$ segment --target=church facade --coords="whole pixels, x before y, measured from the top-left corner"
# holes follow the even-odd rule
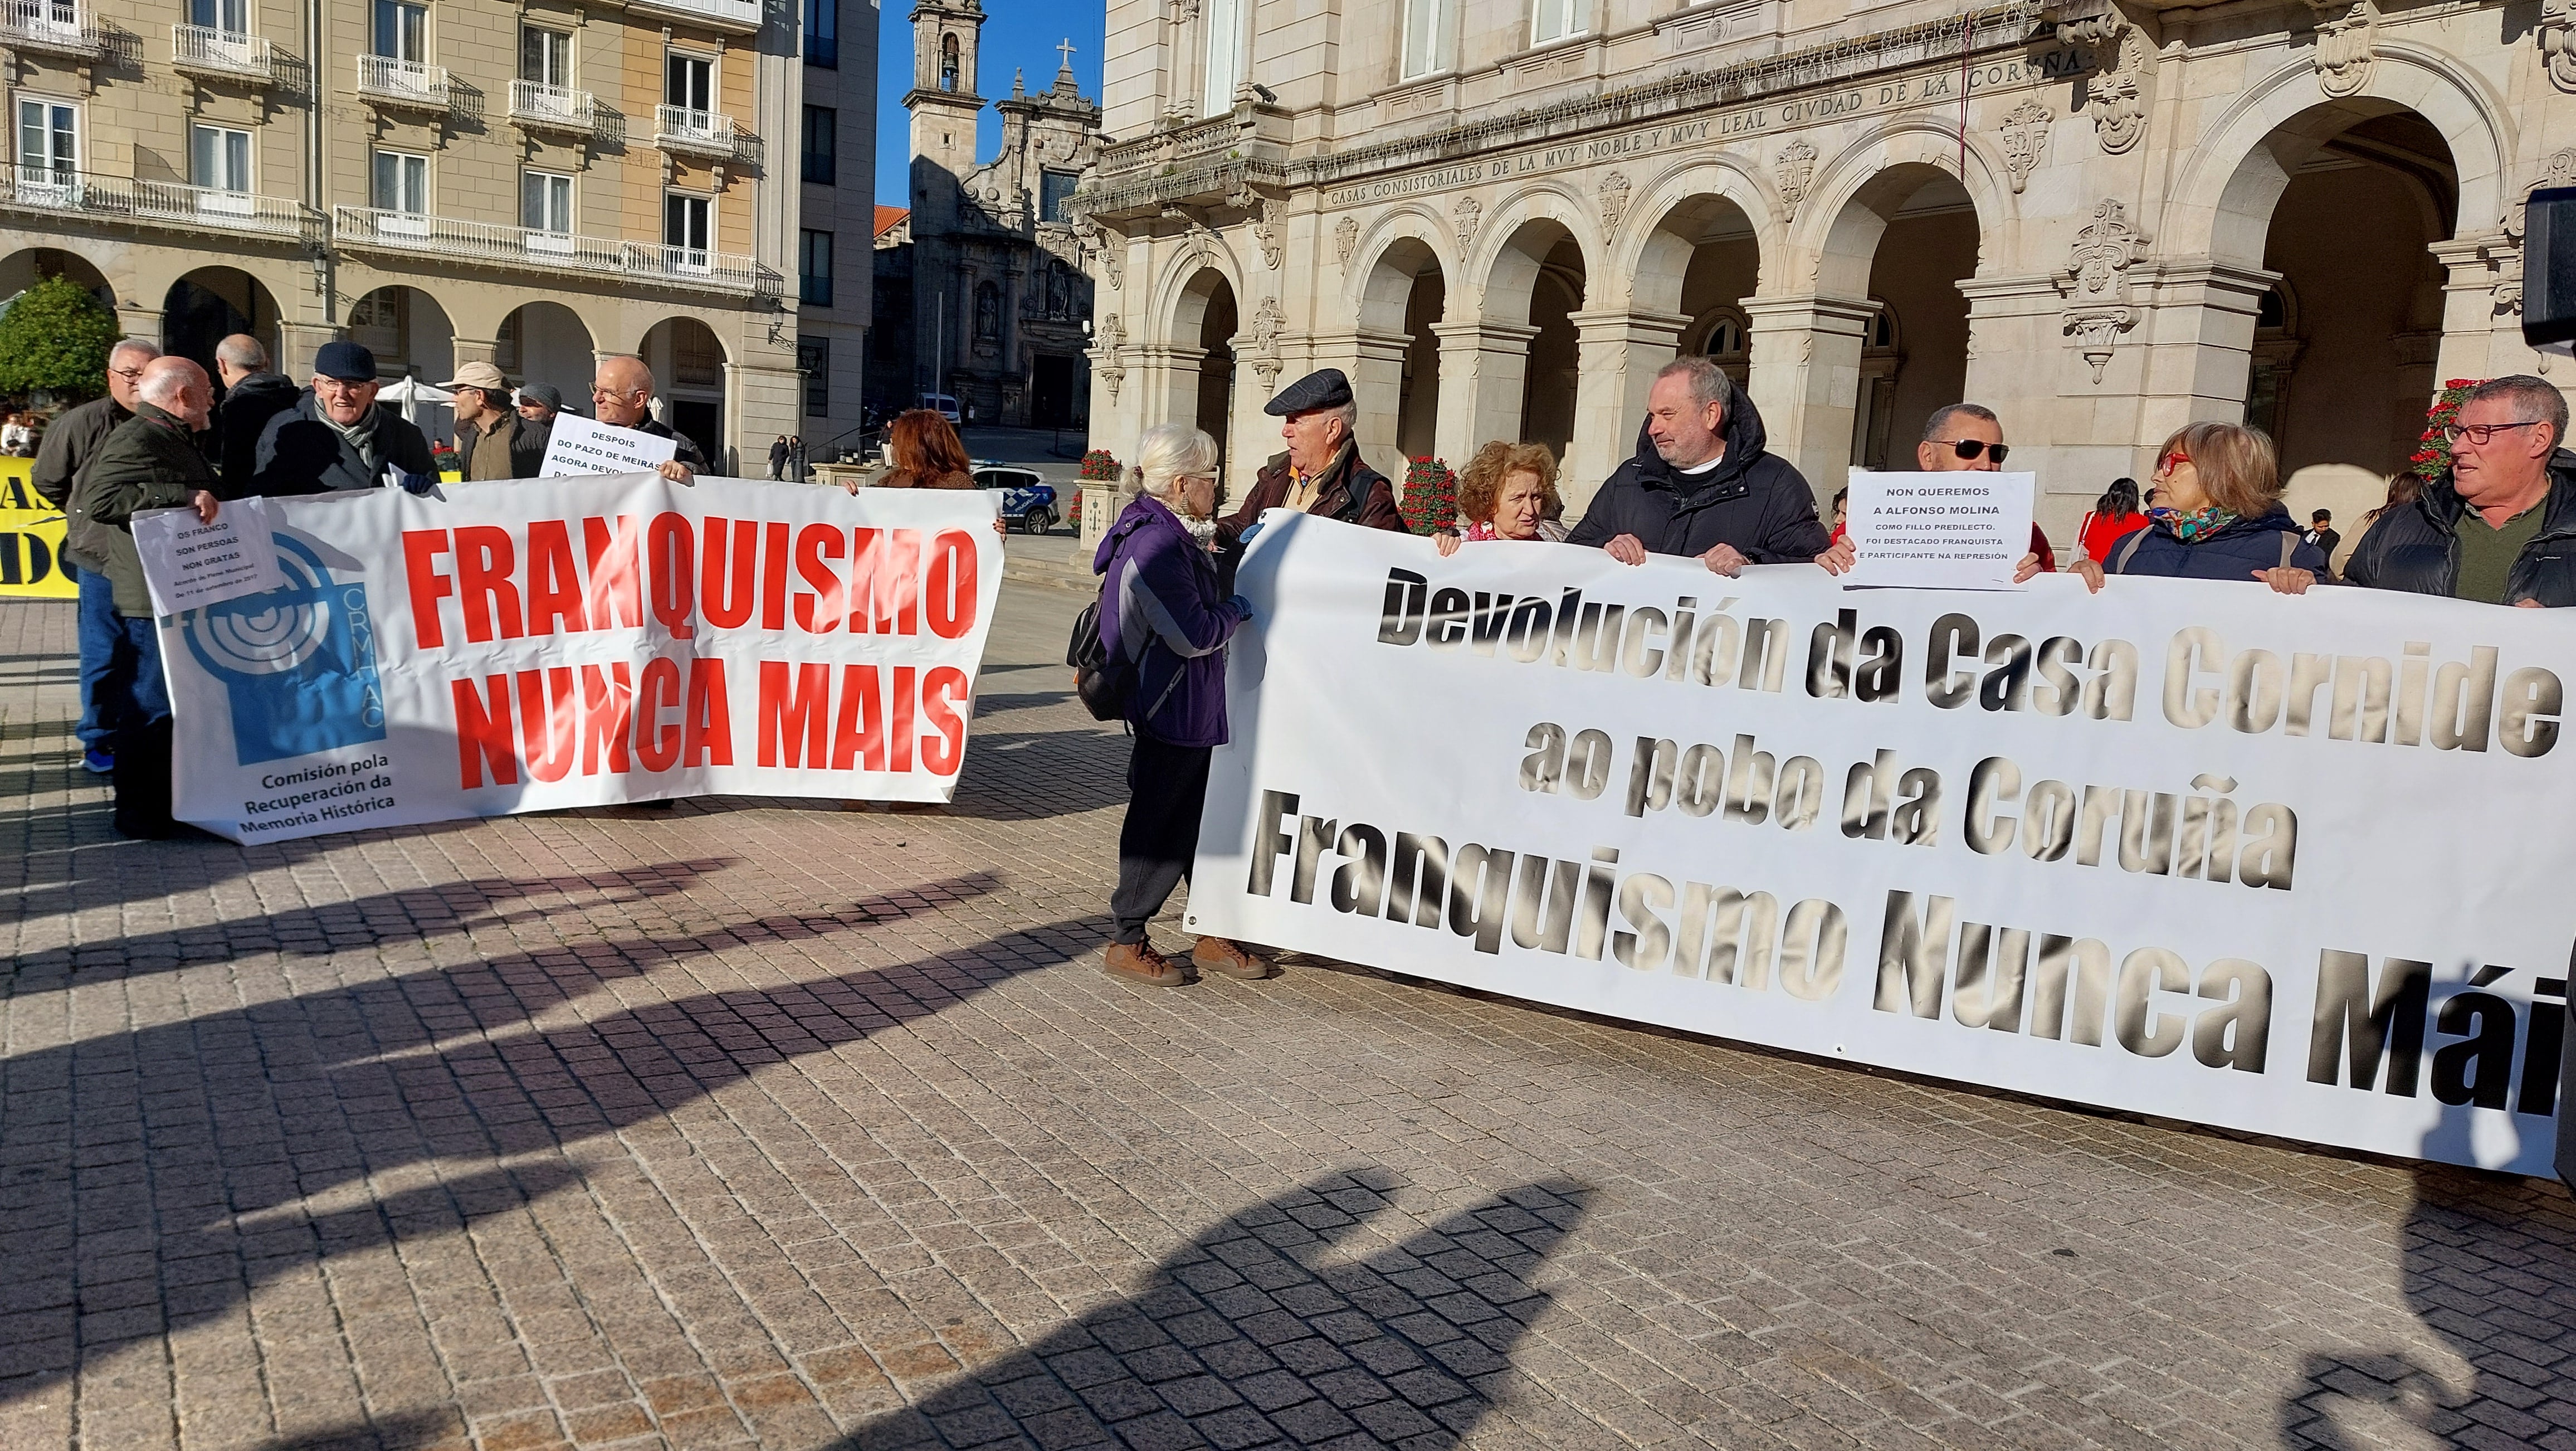
[[[911,407],[925,394],[953,395],[974,423],[1038,427],[1077,427],[1090,411],[1087,365],[1092,290],[1066,209],[1083,170],[1098,159],[1100,108],[1075,85],[1069,43],[1051,87],[1033,94],[1016,75],[1007,98],[991,103],[1001,118],[1001,147],[993,162],[977,164],[977,122],[987,102],[978,92],[979,38],[985,15],[978,0],[926,0],[913,11],[916,76],[903,102],[911,116],[910,209],[898,232],[880,228],[878,261],[898,317],[879,307],[876,326],[901,330],[877,339],[877,358],[895,362],[871,379],[871,403],[883,411]]]
[[[1071,209],[1095,282],[1092,444],[1127,455],[1147,425],[1192,420],[1224,440],[1235,494],[1279,442],[1260,406],[1282,381],[1330,365],[1354,379],[1364,456],[1394,478],[1409,454],[1462,464],[1485,439],[1537,439],[1559,449],[1572,510],[1635,448],[1652,372],[1681,351],[1715,355],[1762,412],[1771,445],[1829,496],[1853,464],[1905,468],[1929,412],[1961,398],[1993,406],[2041,489],[2040,520],[2060,540],[2112,478],[2148,476],[2168,432],[2195,419],[2251,420],[2276,435],[2288,470],[2384,475],[2404,468],[2441,381],[2548,369],[2519,339],[2521,201],[2532,188],[2576,178],[2576,24],[2563,0],[2534,5],[2019,0],[1967,10],[1932,0],[1860,5],[1803,0],[1111,0],[1101,155]]]

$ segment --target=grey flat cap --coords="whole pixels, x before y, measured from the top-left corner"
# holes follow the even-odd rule
[[[1282,417],[1315,410],[1339,407],[1350,403],[1353,397],[1347,376],[1339,369],[1326,368],[1307,375],[1288,386],[1270,400],[1264,407],[1265,414]]]

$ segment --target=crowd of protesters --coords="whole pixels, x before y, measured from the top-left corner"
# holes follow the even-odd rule
[[[2570,410],[2554,385],[2518,374],[2474,388],[2445,429],[2454,461],[2438,480],[2399,474],[2384,504],[2361,520],[2340,577],[2332,564],[2344,541],[2327,509],[2299,523],[2285,507],[2276,445],[2260,428],[2206,421],[2176,430],[2159,448],[2149,486],[2118,478],[2081,521],[2068,571],[2099,593],[2113,575],[2228,580],[2296,596],[2329,582],[2525,607],[2576,606],[2576,453],[2563,448]],[[1166,423],[1145,433],[1127,502],[1095,553],[1102,647],[1136,673],[1125,716],[1133,737],[1107,972],[1138,982],[1175,986],[1190,976],[1151,944],[1144,928],[1191,869],[1212,750],[1228,740],[1223,659],[1253,607],[1230,587],[1234,564],[1269,510],[1282,507],[1380,529],[1406,530],[1393,490],[1357,453],[1355,401],[1345,374],[1329,368],[1296,381],[1266,404],[1285,440],[1232,515],[1217,516],[1219,448],[1205,432]],[[1443,557],[1476,540],[1556,541],[1599,548],[1629,566],[1655,555],[1692,557],[1724,577],[1750,564],[1814,564],[1840,575],[1858,558],[1844,526],[1848,490],[1835,494],[1831,525],[1818,516],[1810,483],[1787,460],[1768,452],[1761,416],[1710,358],[1680,357],[1655,375],[1634,454],[1616,468],[1570,531],[1563,525],[1555,456],[1542,444],[1496,440],[1483,445],[1458,480],[1458,519],[1434,536]],[[2011,449],[1995,411],[1966,401],[1933,411],[1916,446],[1921,471],[2000,471]],[[1189,956],[1200,970],[1257,978],[1276,970],[1242,945],[1202,935]],[[2035,525],[2017,582],[2057,568],[2053,548]]]

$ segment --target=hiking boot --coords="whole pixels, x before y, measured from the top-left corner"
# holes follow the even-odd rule
[[[1147,942],[1133,944],[1112,943],[1104,955],[1104,970],[1111,975],[1147,985],[1168,986],[1183,985],[1188,979],[1184,972]]]
[[[1278,971],[1273,965],[1252,955],[1230,940],[1202,935],[1197,941],[1190,959],[1201,970],[1247,980],[1266,979]]]

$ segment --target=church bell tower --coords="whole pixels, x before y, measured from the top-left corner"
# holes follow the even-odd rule
[[[985,103],[976,90],[980,28],[986,17],[979,0],[922,0],[911,13],[915,40],[915,80],[902,102],[910,113],[910,150],[915,163],[915,208],[930,199],[921,195],[921,163],[925,163],[960,179],[975,168],[977,118]]]

